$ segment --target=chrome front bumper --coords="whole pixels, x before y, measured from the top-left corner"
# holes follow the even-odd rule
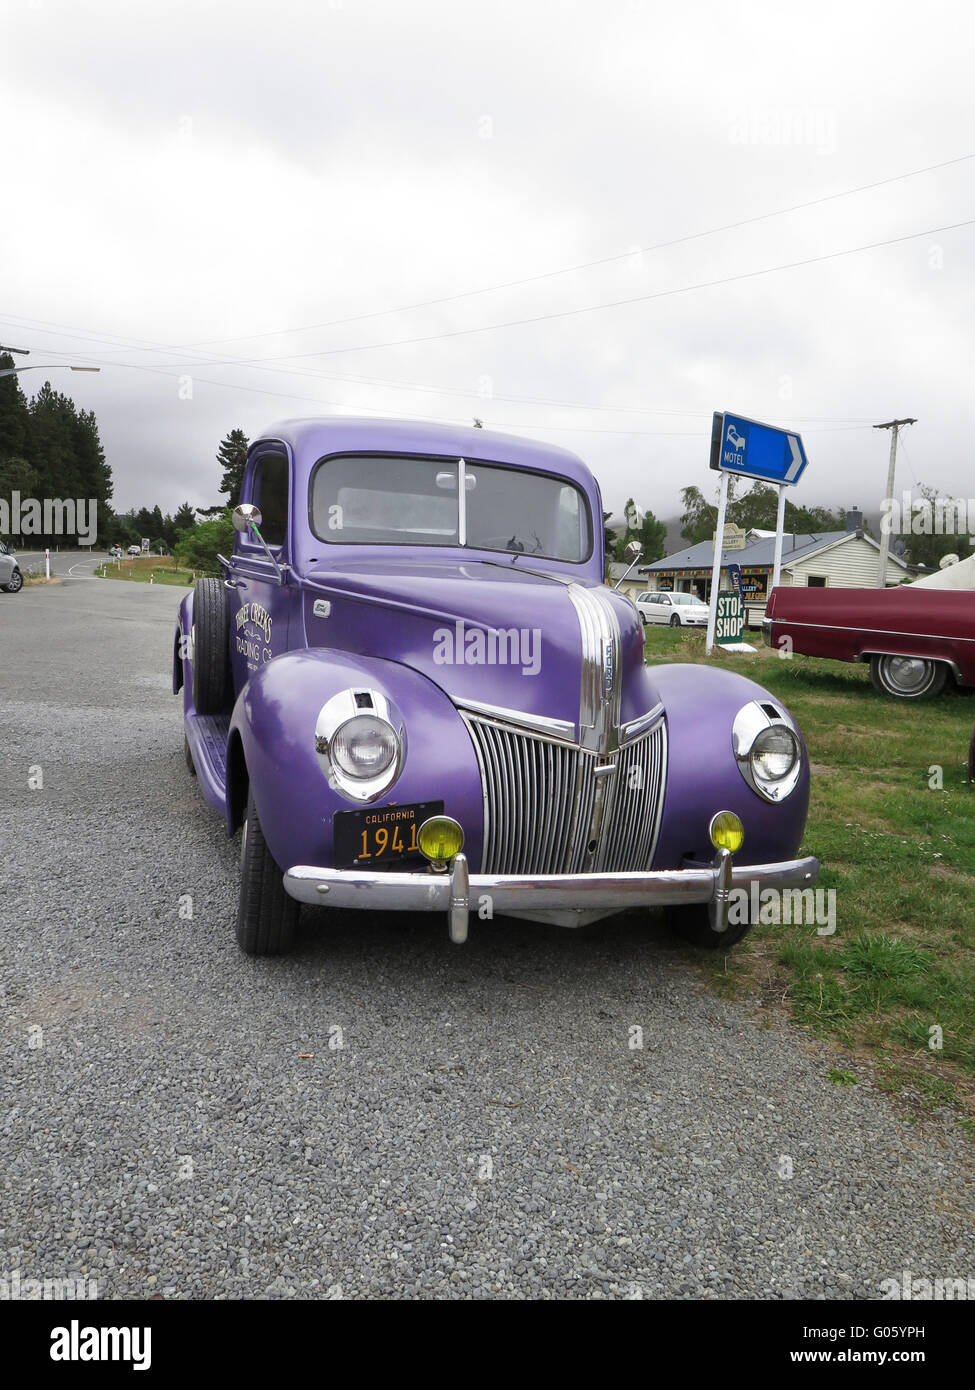
[[[312,905],[380,911],[446,911],[452,941],[465,942],[469,913],[490,904],[490,915],[569,910],[618,912],[629,908],[703,903],[711,906],[714,929],[720,932],[726,929],[729,894],[732,889],[749,889],[752,883],[776,889],[809,887],[817,878],[820,864],[814,857],[759,865],[734,866],[729,850],[719,850],[711,864],[651,872],[599,873],[541,876],[470,874],[466,856],[459,854],[448,872],[374,872],[295,866],[284,875],[284,887],[291,897]]]

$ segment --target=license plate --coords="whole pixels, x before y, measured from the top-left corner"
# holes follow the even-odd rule
[[[333,822],[335,867],[369,869],[408,859],[424,862],[418,848],[417,833],[424,821],[433,816],[443,814],[444,804],[442,800],[336,813]]]

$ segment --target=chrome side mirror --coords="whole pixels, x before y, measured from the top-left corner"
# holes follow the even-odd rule
[[[629,561],[628,567],[623,574],[614,587],[614,592],[619,589],[622,584],[627,578],[630,572],[636,564],[642,554],[642,548],[641,543],[635,540],[628,543],[624,550],[624,558]]]
[[[238,532],[252,535],[260,544],[274,569],[279,584],[284,584],[284,576],[281,566],[269,547],[260,530],[262,519],[262,514],[259,508],[253,504],[238,504],[232,514],[233,525]]]
[[[234,527],[238,532],[246,534],[250,531],[252,526],[258,529],[262,523],[262,513],[256,505],[250,504],[239,504],[233,509],[232,518]]]

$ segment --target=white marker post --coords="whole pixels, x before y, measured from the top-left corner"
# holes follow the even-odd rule
[[[723,533],[726,513],[729,475],[726,471],[722,471],[720,484],[714,548],[714,555],[706,643],[706,654],[710,656],[714,643],[716,624],[717,608],[722,558]]]
[[[780,575],[784,533],[785,493],[786,484],[782,483],[778,485],[778,497],[774,554],[772,578],[770,589],[776,587],[780,581]]]
[[[45,551],[45,567],[46,579],[50,579],[51,576],[50,571],[50,551],[48,547]]]

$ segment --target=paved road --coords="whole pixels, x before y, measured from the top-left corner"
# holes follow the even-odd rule
[[[306,916],[296,954],[279,963],[246,960],[232,941],[238,851],[200,799],[184,767],[178,702],[167,692],[174,591],[71,580],[0,601],[0,753],[6,879],[0,901],[3,1021],[0,1094],[0,1270],[43,1279],[73,1274],[98,1279],[101,1296],[174,1296],[877,1297],[881,1279],[975,1275],[971,1146],[955,1126],[909,1127],[868,1084],[838,1089],[823,1077],[832,1057],[786,1025],[764,1029],[747,1005],[717,1000],[653,919],[619,918],[573,933],[515,922],[473,928],[467,947],[452,947],[439,919]],[[642,1051],[627,1046],[633,1027],[644,1029]],[[41,768],[44,787],[29,789],[30,768]]]
[[[84,551],[68,551],[62,552],[52,551],[50,558],[51,577],[78,578],[93,577],[93,572],[96,567],[110,558],[106,552]],[[16,554],[19,566],[24,574],[31,570],[42,575],[45,570],[45,551],[17,550]]]

